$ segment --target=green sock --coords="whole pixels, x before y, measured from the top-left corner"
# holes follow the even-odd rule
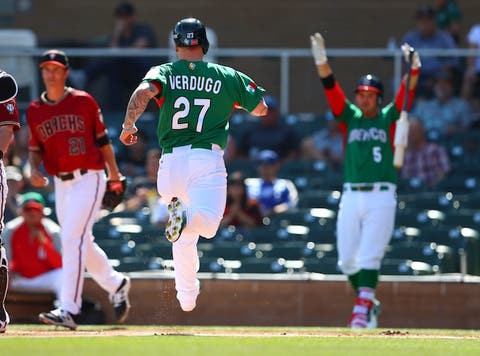
[[[359,277],[360,273],[358,272],[356,273],[348,276],[349,281],[356,294],[358,294],[359,281]]]
[[[377,288],[379,274],[379,270],[372,270],[362,269],[356,274],[358,275],[357,284],[357,290],[359,286],[360,287],[366,287],[370,288],[374,290]]]

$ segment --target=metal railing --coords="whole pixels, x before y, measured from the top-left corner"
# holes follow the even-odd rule
[[[289,114],[290,84],[290,63],[292,58],[311,58],[311,50],[306,48],[217,48],[214,52],[217,57],[245,57],[254,58],[258,57],[269,58],[278,58],[280,62],[280,109],[282,114]],[[394,87],[398,87],[401,77],[403,55],[400,49],[378,48],[332,48],[327,50],[327,54],[330,58],[339,57],[354,57],[359,58],[366,57],[391,58],[393,63],[393,79]],[[66,52],[69,57],[135,57],[139,56],[146,57],[167,57],[172,54],[172,50],[168,48],[142,49],[112,48],[57,48]],[[461,57],[480,56],[480,49],[420,49],[420,56]],[[47,48],[28,49],[16,47],[1,47],[0,56],[14,56],[38,58]],[[32,75],[31,100],[38,95],[38,89],[37,76]]]

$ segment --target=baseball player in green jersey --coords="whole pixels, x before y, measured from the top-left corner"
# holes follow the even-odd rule
[[[380,304],[375,296],[381,262],[393,231],[396,207],[396,193],[397,171],[393,164],[393,140],[396,122],[399,118],[405,94],[409,96],[407,107],[411,104],[419,73],[420,63],[418,53],[413,52],[410,84],[407,92],[404,78],[394,101],[382,108],[383,86],[378,78],[370,74],[361,77],[355,89],[355,105],[349,101],[335,78],[327,60],[324,39],[317,33],[311,37],[311,48],[319,76],[324,86],[326,98],[337,121],[344,135],[344,179],[343,192],[339,207],[337,223],[337,237],[338,263],[341,270],[348,278],[357,295],[349,325],[353,328],[375,328]],[[402,47],[408,60],[411,47],[406,44]]]
[[[199,292],[199,282],[195,276],[200,266],[196,247],[199,236],[210,238],[214,237],[224,213],[226,198],[226,172],[223,155],[227,139],[229,116],[235,108],[243,108],[255,116],[264,116],[268,109],[263,100],[264,89],[258,86],[248,76],[231,68],[202,61],[209,47],[204,25],[198,19],[188,18],[178,22],[172,32],[179,61],[152,67],[132,95],[127,108],[120,139],[126,146],[136,143],[136,121],[143,112],[150,99],[154,99],[159,107],[158,140],[162,150],[158,174],[157,187],[160,195],[168,202],[169,218],[166,227],[166,238],[172,242],[177,298],[183,311],[194,310]]]

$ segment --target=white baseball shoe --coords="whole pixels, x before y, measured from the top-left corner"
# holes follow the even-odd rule
[[[115,292],[110,294],[109,298],[114,308],[116,318],[118,323],[123,323],[127,319],[130,308],[130,304],[128,296],[131,285],[130,277],[125,276],[121,284]]]
[[[49,312],[39,314],[39,319],[42,323],[50,325],[61,326],[67,328],[71,330],[76,330],[77,326],[72,314],[62,309],[58,308]]]
[[[380,314],[381,308],[381,304],[379,300],[375,298],[373,300],[373,306],[371,307],[367,316],[367,324],[366,328],[370,329],[374,329],[378,327],[378,315]]]
[[[177,197],[173,197],[168,205],[169,218],[166,225],[165,234],[167,239],[171,242],[175,242],[179,239],[182,232],[186,224],[186,215],[185,210],[181,201]]]

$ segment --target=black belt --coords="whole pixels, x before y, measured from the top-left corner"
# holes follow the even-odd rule
[[[375,187],[374,185],[362,185],[360,186],[349,186],[346,190],[350,189],[352,191],[365,191],[367,192],[372,191],[376,188]],[[381,185],[379,188],[380,191],[385,191],[389,190],[389,186],[385,185]]]
[[[74,173],[67,173],[65,174],[57,174],[56,177],[58,177],[60,180],[65,181],[71,180],[75,178]],[[88,173],[88,170],[86,169],[79,169],[80,175],[84,175],[84,174]]]

